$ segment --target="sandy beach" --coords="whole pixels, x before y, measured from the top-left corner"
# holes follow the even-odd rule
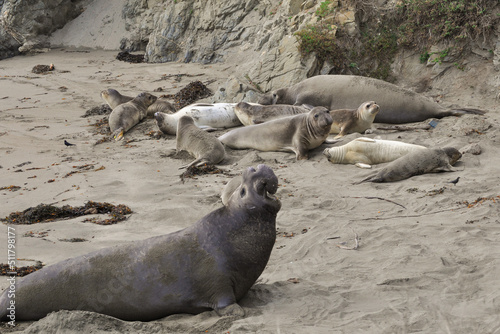
[[[99,94],[102,89],[113,88],[127,96],[147,92],[158,95],[175,93],[192,81],[201,80],[214,92],[232,72],[229,64],[206,65],[178,63],[154,64],[132,64],[115,60],[116,51],[88,51],[73,49],[60,49],[32,56],[20,56],[0,61],[0,217],[41,204],[80,206],[89,201],[128,205],[134,212],[124,221],[106,226],[83,222],[85,217],[28,225],[14,225],[16,236],[16,259],[24,265],[40,261],[47,265],[103,248],[172,232],[186,227],[222,205],[220,194],[225,184],[248,167],[264,163],[272,168],[281,182],[277,194],[283,204],[277,219],[277,238],[268,266],[240,304],[248,314],[243,318],[219,318],[214,311],[195,315],[174,315],[150,323],[127,322],[91,312],[71,311],[56,312],[37,322],[19,322],[15,328],[2,324],[0,332],[53,333],[152,333],[224,332],[238,333],[500,333],[500,158],[498,154],[500,119],[496,98],[487,94],[465,95],[452,88],[440,100],[443,105],[458,104],[488,110],[488,114],[443,118],[432,130],[390,131],[376,129],[366,137],[396,140],[432,147],[452,146],[460,150],[470,144],[478,144],[481,154],[464,153],[454,173],[426,174],[395,183],[366,183],[352,185],[383,166],[368,170],[349,165],[333,165],[323,155],[326,143],[311,152],[309,160],[296,161],[293,153],[226,149],[227,157],[218,167],[227,173],[181,179],[179,167],[192,161],[188,156],[172,157],[175,146],[175,136],[150,137],[149,132],[158,130],[153,119],[147,119],[127,133],[124,141],[95,143],[104,136],[94,133],[94,124],[105,116],[82,117],[86,111],[104,103]],[[55,64],[55,71],[45,74],[32,74],[33,65]],[[0,244],[7,245],[7,225],[0,223]],[[0,249],[0,263],[7,263],[7,249]],[[465,73],[454,85],[468,85]],[[8,281],[0,276],[0,291],[8,287]],[[362,135],[350,134],[338,146]],[[355,236],[360,246],[354,250],[340,248],[355,246]],[[83,238],[84,242],[66,242],[72,238]],[[456,185],[447,182],[460,176]],[[228,130],[213,132],[217,137]],[[64,140],[76,145],[65,147]]]

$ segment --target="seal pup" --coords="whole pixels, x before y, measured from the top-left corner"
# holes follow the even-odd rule
[[[286,105],[287,104],[265,105],[256,104],[254,103],[240,102],[233,108],[236,115],[243,125],[247,126],[250,125],[263,123],[274,119],[306,113],[310,111],[313,107]]]
[[[109,116],[109,125],[113,136],[116,141],[118,141],[122,139],[125,132],[129,130],[147,116],[147,108],[156,101],[156,97],[148,93],[140,93],[137,97],[128,102],[121,104],[114,108]]]
[[[111,89],[102,90],[100,94],[102,99],[107,103],[112,110],[116,108],[119,105],[130,101],[134,98],[133,97],[127,96],[120,94],[117,90],[113,89],[109,88]]]
[[[152,105],[148,107],[147,112],[147,116],[150,117],[154,117],[155,112],[161,112],[169,114],[173,114],[177,111],[175,107],[165,98],[163,97],[159,97]]]
[[[371,168],[371,165],[394,161],[395,160],[411,152],[427,148],[423,146],[411,144],[398,141],[375,139],[365,137],[361,137],[355,139],[344,145],[325,149],[323,153],[329,161],[335,164],[354,164],[358,167],[363,168]]]
[[[330,113],[332,115],[333,123],[330,133],[336,133],[339,134],[333,138],[336,139],[355,132],[363,133],[367,130],[370,129],[376,116],[380,109],[379,105],[372,101],[362,103],[357,109],[345,109],[331,110]]]
[[[201,166],[205,164],[212,165],[216,164],[223,160],[225,156],[225,151],[224,147],[220,141],[209,133],[196,126],[193,119],[189,116],[185,115],[178,119],[176,139],[176,147],[177,151],[185,150],[196,158],[196,159],[189,164],[179,168],[186,168],[193,165],[197,166]]]
[[[247,292],[264,270],[274,247],[276,236],[276,217],[281,207],[280,201],[274,197],[278,187],[278,179],[270,167],[260,165],[255,169],[251,167],[244,171],[239,191],[231,196],[227,205],[213,211],[183,230],[130,243],[100,250],[51,265],[16,280],[16,320],[37,320],[52,312],[60,310],[82,310],[96,312],[129,321],[150,321],[178,313],[196,314],[214,309],[219,315],[244,315],[244,311],[237,303]],[[0,297],[0,320],[6,320],[10,300],[7,288]]]
[[[128,102],[133,99],[133,97],[121,95],[117,90],[113,89],[107,89],[102,91],[101,92],[101,96],[106,103],[113,109],[119,105]],[[160,97],[154,103],[148,107],[147,114],[148,117],[153,117],[155,112],[175,113],[177,110],[166,98]]]
[[[470,108],[446,109],[437,103],[412,91],[381,80],[367,77],[348,75],[319,75],[304,80],[288,88],[282,88],[262,96],[259,100],[259,104],[287,104],[296,105],[309,104],[315,106],[324,106],[331,110],[352,108],[352,105],[359,105],[365,101],[375,100],[380,107],[380,111],[375,118],[375,122],[398,124],[423,121],[430,118],[441,118],[447,116],[460,116],[464,114],[484,114],[484,111]]]
[[[296,153],[297,160],[304,159],[308,159],[308,151],[321,145],[328,136],[331,128],[332,120],[329,110],[323,107],[316,107],[306,114],[301,114],[273,120],[260,124],[252,125],[232,130],[219,137],[220,142],[233,149],[254,149],[262,151],[279,151],[292,152]]]
[[[154,115],[157,125],[161,132],[171,135],[176,135],[177,123],[180,118],[185,115],[191,116],[197,126],[206,130],[214,130],[234,127],[242,125],[234,112],[235,103],[217,103],[213,104],[203,103],[188,105],[171,115],[161,112],[156,112]]]
[[[452,147],[446,147],[444,148],[428,148],[424,150],[417,150],[395,160],[383,168],[375,174],[364,179],[356,184],[364,182],[391,182],[403,180],[413,176],[427,173],[440,172],[451,172],[458,171],[452,165],[456,163],[461,157],[463,155],[456,149]]]

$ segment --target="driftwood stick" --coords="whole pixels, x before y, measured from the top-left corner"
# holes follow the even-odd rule
[[[403,125],[399,125],[385,126],[377,127],[377,129],[382,130],[388,130],[405,131],[409,131],[421,129],[424,130],[429,130],[431,127],[431,125],[427,124],[422,124],[424,125],[407,126]]]
[[[377,199],[382,200],[395,204],[404,208],[405,210],[406,208],[406,207],[398,203],[391,200],[379,197],[370,196],[367,196],[363,197],[349,197],[352,198],[358,198],[373,199]],[[344,197],[342,198],[346,198],[348,197]]]

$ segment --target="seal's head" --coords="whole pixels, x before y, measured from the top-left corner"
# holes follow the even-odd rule
[[[314,107],[308,114],[309,123],[311,124],[309,131],[314,134],[320,136],[330,133],[331,126],[333,123],[333,119],[328,109],[324,107]]]
[[[462,157],[462,154],[456,149],[452,147],[444,147],[443,149],[449,158],[449,162],[452,166],[453,165]]]
[[[161,132],[162,132],[169,135],[176,135],[177,127],[177,123],[173,117],[172,116],[162,112],[156,112],[154,115],[155,121],[157,125]]]
[[[259,98],[258,103],[263,105],[282,104],[287,104],[285,103],[284,102],[284,93],[283,89],[279,89],[277,90],[263,95]]]
[[[134,97],[134,101],[137,101],[145,105],[146,108],[156,102],[157,98],[157,97],[151,94],[144,92],[142,93],[140,93],[135,99]]]
[[[278,179],[270,167],[260,164],[256,168],[250,167],[243,172],[241,185],[234,191],[228,202],[228,207],[243,207],[249,210],[254,210],[262,208],[273,214],[277,214],[281,207],[281,202],[274,196],[278,188]]]

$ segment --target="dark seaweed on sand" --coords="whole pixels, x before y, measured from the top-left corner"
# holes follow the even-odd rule
[[[103,105],[96,106],[87,110],[83,116],[80,117],[85,118],[90,116],[103,115],[108,115],[110,114],[112,110],[110,106],[106,104],[101,104]]]
[[[132,210],[128,207],[122,204],[118,205],[114,205],[106,202],[102,203],[99,202],[87,201],[84,206],[74,207],[67,205],[61,207],[57,207],[52,205],[40,204],[35,207],[31,207],[21,212],[17,211],[4,218],[0,218],[0,220],[9,224],[30,224],[53,221],[57,219],[64,219],[77,217],[92,214],[107,214],[111,215],[111,219],[99,220],[95,218],[84,220],[94,223],[104,225],[114,224],[118,222],[126,219],[126,215],[132,213]]]
[[[196,176],[199,176],[207,174],[223,174],[227,176],[235,176],[232,174],[228,173],[225,171],[218,168],[213,165],[209,165],[205,164],[206,165],[200,166],[198,167],[194,165],[187,168],[185,172],[180,175],[181,180],[184,181],[185,178],[196,178]]]
[[[182,88],[178,93],[174,94],[162,95],[162,97],[169,99],[173,99],[175,108],[178,110],[188,105],[192,104],[198,100],[212,95],[212,92],[200,81],[194,81],[189,83],[186,87]]]
[[[116,57],[117,60],[124,61],[131,63],[140,63],[144,62],[144,54],[131,54],[127,51],[120,51]]]
[[[25,276],[42,268],[43,266],[42,262],[36,260],[36,264],[32,266],[15,267],[15,266],[11,269],[9,265],[7,264],[0,263],[0,276],[11,276],[10,272],[11,273],[14,272],[17,274],[14,276],[20,277]]]

